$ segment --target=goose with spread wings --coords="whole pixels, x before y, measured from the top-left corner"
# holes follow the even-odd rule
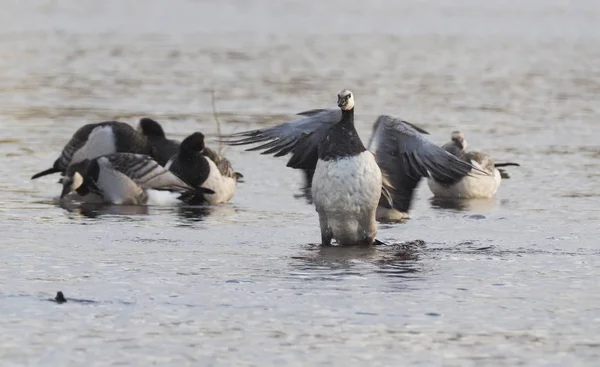
[[[231,145],[261,144],[247,150],[262,150],[264,154],[279,156],[292,155],[286,166],[304,170],[311,179],[311,193],[320,221],[322,245],[328,246],[334,238],[340,245],[370,245],[375,243],[377,207],[381,207],[379,216],[393,219],[408,210],[414,189],[421,178],[433,175],[442,180],[449,180],[471,170],[472,165],[453,156],[422,137],[421,130],[406,122],[386,116],[379,117],[375,124],[373,139],[378,145],[374,155],[365,148],[354,126],[354,94],[347,90],[342,90],[338,95],[338,109],[313,110],[301,113],[302,118],[273,127],[233,134],[223,140]]]

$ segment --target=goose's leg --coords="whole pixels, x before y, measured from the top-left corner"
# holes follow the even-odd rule
[[[374,245],[375,238],[377,231],[377,223],[375,219],[375,210],[374,210],[361,214],[361,218],[359,221],[358,233],[362,236],[362,240],[359,245],[367,247]]]
[[[332,231],[328,223],[326,215],[323,213],[319,213],[319,218],[321,230],[321,242],[322,246],[331,246],[332,238],[333,236]]]

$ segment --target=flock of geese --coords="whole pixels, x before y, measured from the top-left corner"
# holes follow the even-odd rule
[[[357,245],[370,246],[376,243],[377,221],[400,221],[407,218],[414,192],[421,179],[425,178],[435,197],[455,199],[490,198],[496,194],[502,178],[510,177],[501,167],[519,165],[515,163],[496,163],[485,153],[467,151],[467,143],[463,134],[457,131],[452,133],[450,142],[440,147],[426,139],[426,131],[403,120],[384,115],[378,117],[373,126],[373,131],[367,146],[363,144],[354,126],[355,95],[347,89],[338,93],[337,108],[312,110],[299,113],[298,119],[272,127],[221,136],[222,142],[234,146],[255,144],[249,150],[280,156],[292,155],[286,166],[304,171],[305,182],[304,195],[315,207],[319,217],[322,246],[330,246],[334,240],[341,246]],[[206,145],[203,133],[195,132],[180,142],[167,138],[160,123],[148,118],[142,118],[136,129],[126,123],[110,121],[85,125],[76,131],[51,168],[33,175],[32,179],[60,172],[62,189],[59,199],[78,202],[135,205],[162,205],[174,203],[193,205],[213,205],[227,203],[233,196],[238,182],[242,182],[243,176],[234,170],[227,159]]]

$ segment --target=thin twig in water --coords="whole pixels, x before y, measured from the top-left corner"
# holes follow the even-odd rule
[[[217,125],[217,131],[219,139],[219,155],[223,155],[223,145],[221,129],[221,125],[217,115],[216,109],[214,88],[212,91],[211,89],[211,99],[213,114],[214,119]]]

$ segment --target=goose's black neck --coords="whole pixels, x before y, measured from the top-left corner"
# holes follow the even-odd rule
[[[340,123],[344,123],[351,124],[353,127],[354,125],[354,108],[347,110],[342,109],[342,117],[340,121]]]
[[[342,110],[342,116],[340,121],[329,129],[328,133],[319,145],[319,159],[327,161],[350,157],[359,155],[366,150],[354,126],[354,108],[347,110]]]

